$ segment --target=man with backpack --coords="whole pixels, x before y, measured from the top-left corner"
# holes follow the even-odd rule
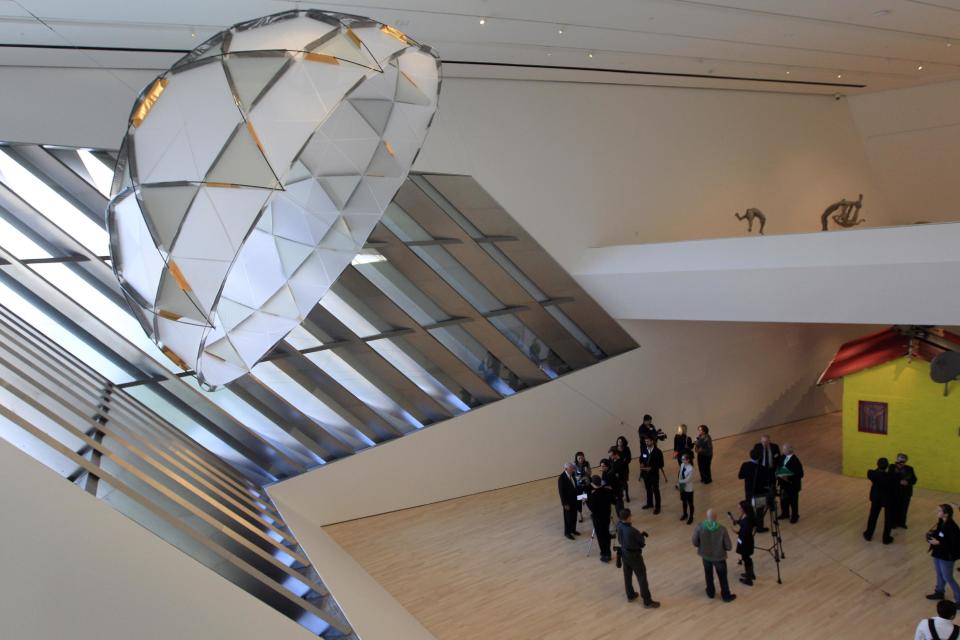
[[[921,620],[916,628],[915,640],[957,640],[960,635],[960,627],[952,623],[957,611],[957,604],[948,600],[942,600],[937,603],[937,617]]]

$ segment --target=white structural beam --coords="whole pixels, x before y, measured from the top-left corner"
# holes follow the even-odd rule
[[[960,223],[952,223],[772,236],[694,241],[647,245],[624,245],[586,250],[571,274],[615,319],[637,319],[838,323],[957,325],[960,321]]]

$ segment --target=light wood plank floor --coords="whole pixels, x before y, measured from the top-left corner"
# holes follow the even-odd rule
[[[908,531],[898,531],[894,545],[881,546],[879,530],[871,544],[861,538],[867,515],[868,481],[840,475],[840,415],[834,414],[768,429],[775,443],[792,442],[806,469],[798,525],[784,524],[783,585],[776,584],[773,558],[761,551],[754,556],[759,582],[750,588],[735,581],[740,572],[733,553],[727,561],[737,601],[729,604],[706,599],[700,562],[690,542],[691,527],[679,522],[680,500],[673,487],[663,489],[664,511],[657,517],[641,511],[643,490],[634,477],[631,489],[638,527],[650,533],[645,556],[652,593],[663,605],[659,610],[645,610],[638,602],[626,603],[620,570],[599,562],[596,547],[587,558],[589,519],[580,528],[586,533],[576,543],[564,539],[554,478],[441,503],[330,526],[325,530],[439,639],[640,638],[774,638],[778,640],[820,638],[912,638],[918,619],[931,615],[934,607],[923,596],[933,590],[934,572],[923,534],[935,522],[935,504],[956,501],[959,496],[918,489],[911,505]],[[735,475],[750,446],[759,438],[756,432],[716,441],[713,485],[696,487],[698,522],[707,507],[734,512],[743,490]],[[758,545],[769,546],[769,534],[760,534]]]

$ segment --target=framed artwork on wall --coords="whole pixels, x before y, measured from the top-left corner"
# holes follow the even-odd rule
[[[859,401],[859,410],[858,431],[861,432],[885,435],[888,433],[888,404],[884,402],[864,401]]]

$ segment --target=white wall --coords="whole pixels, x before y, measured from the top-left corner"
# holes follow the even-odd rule
[[[876,182],[884,193],[891,215],[901,223],[952,221],[960,220],[960,183],[956,176],[956,169],[960,164],[960,81],[862,95],[849,98],[851,111],[864,143],[870,167]]]
[[[820,96],[673,88],[450,78],[443,82],[439,113],[415,169],[471,174],[562,264],[587,246],[745,235],[746,223],[735,220],[732,213],[756,206],[768,214],[767,234],[818,230],[821,211],[837,199],[865,194],[864,215],[872,227],[892,222],[869,174],[864,152],[846,102]],[[0,93],[0,140],[118,147],[136,91],[153,77],[153,72],[59,69],[0,68],[0,86],[17,88]]]
[[[315,640],[311,633],[96,499],[64,480],[5,441],[0,439],[0,467],[5,488],[0,494],[0,512],[5,513],[0,558],[0,636],[11,639],[156,640],[207,638]]]
[[[746,222],[734,220],[733,212],[756,206],[768,214],[767,234],[820,230],[820,215],[828,204],[865,193],[863,213],[870,226],[890,224],[884,204],[870,177],[863,149],[845,102],[826,97],[648,87],[453,79],[443,83],[439,114],[415,169],[470,174],[565,267],[584,247],[746,235]]]
[[[715,438],[838,410],[839,386],[818,388],[813,385],[841,342],[871,330],[860,326],[632,321],[623,324],[644,347],[511,397],[272,486],[269,494],[287,507],[308,515],[315,524],[324,525],[512,485],[559,474],[561,464],[582,449],[595,464],[620,433],[636,445],[636,427],[643,413],[651,413],[659,426],[672,433],[677,423],[708,424]]]

